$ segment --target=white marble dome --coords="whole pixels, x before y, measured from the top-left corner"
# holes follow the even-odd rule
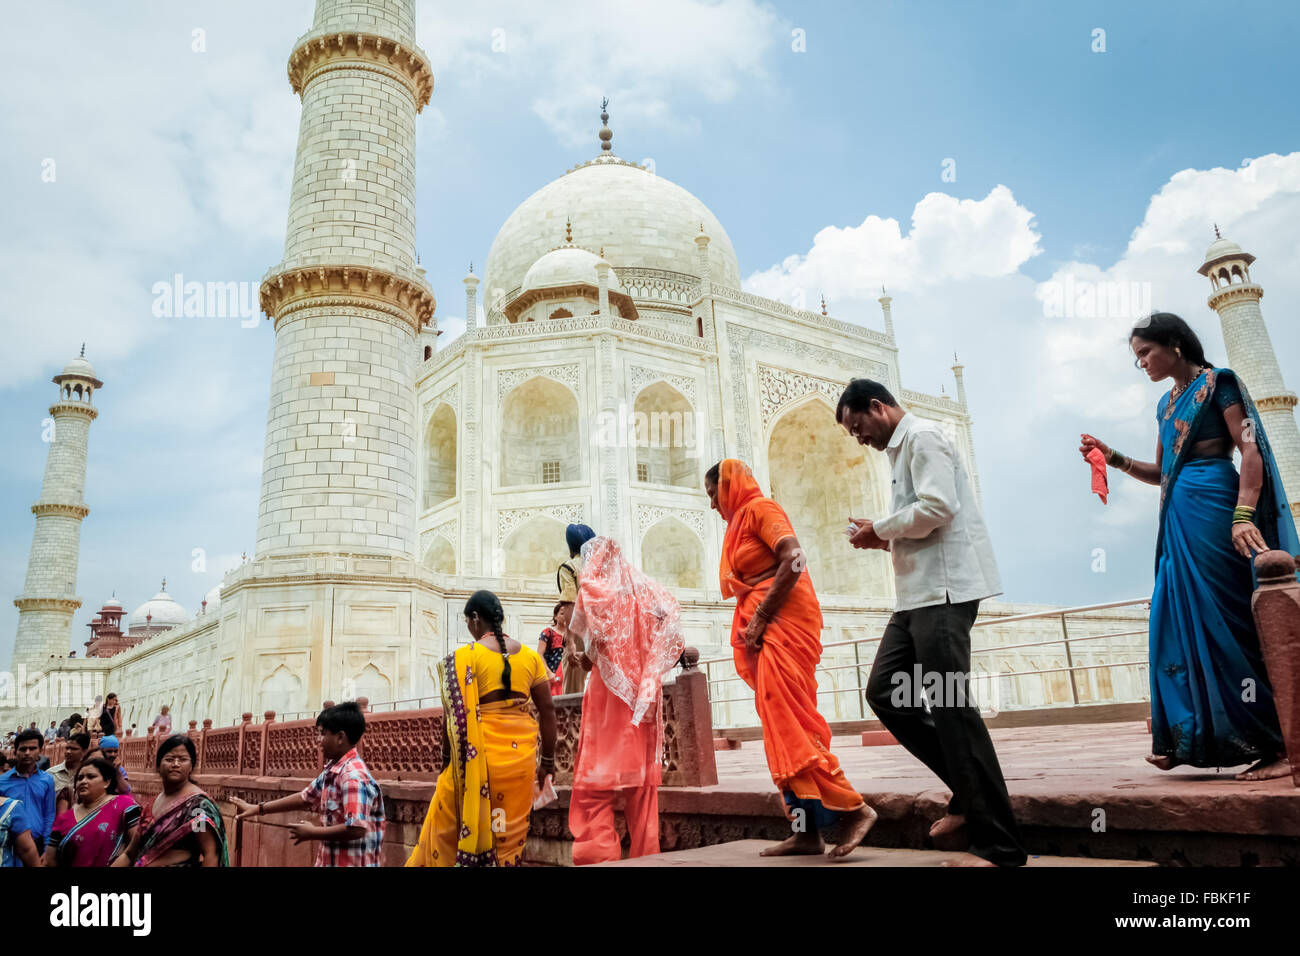
[[[740,288],[740,272],[733,246],[720,222],[698,198],[660,175],[617,158],[603,158],[581,165],[538,190],[515,209],[496,235],[487,259],[484,287],[485,305],[492,309],[498,297],[521,291],[529,269],[565,239],[566,220],[571,221],[573,245],[600,250],[615,270],[642,268],[697,275],[695,238],[702,224],[710,240],[709,251],[711,279],[718,284]]]
[[[1239,256],[1244,252],[1239,245],[1225,238],[1217,238],[1208,248],[1204,258],[1205,263],[1228,256]]]
[[[206,601],[205,612],[209,613],[219,606],[220,600],[221,584],[214,585],[205,595],[204,601]]]
[[[598,283],[596,265],[602,261],[600,257],[588,250],[573,246],[562,246],[545,254],[532,265],[525,274],[520,289],[525,292],[582,285],[596,287]],[[622,286],[616,275],[610,271],[608,287],[610,291],[622,291]]]
[[[74,376],[82,378],[92,379],[96,378],[95,371],[90,362],[83,357],[78,357],[73,359],[65,366],[60,374],[63,376]]]
[[[132,612],[128,620],[128,628],[149,625],[153,627],[169,627],[186,623],[189,617],[185,609],[166,592],[164,588],[150,599],[139,606]]]

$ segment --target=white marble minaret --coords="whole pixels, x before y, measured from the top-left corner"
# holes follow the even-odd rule
[[[1293,516],[1300,520],[1300,434],[1294,416],[1297,396],[1286,389],[1259,304],[1264,289],[1252,280],[1249,269],[1255,258],[1235,243],[1221,237],[1216,226],[1216,239],[1210,246],[1198,272],[1210,279],[1213,288],[1207,304],[1220,315],[1229,366],[1242,377],[1256,405],[1277,462]]]
[[[103,385],[86,359],[83,352],[52,379],[58,387],[58,399],[50,406],[47,427],[49,448],[39,501],[31,509],[36,519],[23,594],[13,602],[20,610],[13,657],[15,667],[25,665],[29,673],[49,668],[51,656],[64,659],[68,655],[73,615],[82,602],[75,595],[78,567],[81,523],[89,510],[83,501],[90,425],[99,413],[91,403],[92,393]]]
[[[289,59],[289,80],[303,102],[283,262],[269,271],[261,287],[261,306],[274,323],[276,338],[255,554],[356,553],[406,557],[415,555],[416,418],[414,404],[414,372],[420,357],[419,333],[432,322],[434,299],[415,258],[415,119],[432,94],[433,78],[427,58],[415,45],[415,0],[318,0],[313,29],[298,41]]]

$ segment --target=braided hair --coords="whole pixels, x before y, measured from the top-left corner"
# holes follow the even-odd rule
[[[480,590],[471,595],[464,608],[464,614],[473,613],[486,622],[497,639],[503,659],[503,668],[502,681],[507,692],[511,692],[511,668],[505,636],[503,632],[504,614],[500,601],[494,593],[486,590]]]

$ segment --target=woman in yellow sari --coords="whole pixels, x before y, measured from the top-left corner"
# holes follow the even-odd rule
[[[416,846],[405,866],[519,866],[527,837],[535,781],[540,785],[554,770],[556,724],[545,662],[537,652],[506,636],[502,630],[504,615],[499,599],[487,590],[472,594],[463,611],[473,640],[439,663],[439,674],[443,697],[445,763]],[[540,729],[542,757],[536,759]],[[530,713],[529,700],[536,706],[537,718]]]

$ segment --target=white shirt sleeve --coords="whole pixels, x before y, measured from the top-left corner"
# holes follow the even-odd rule
[[[906,505],[898,511],[874,523],[874,531],[883,541],[898,538],[924,538],[937,528],[949,525],[959,510],[955,474],[956,465],[951,448],[942,435],[932,431],[919,431],[910,436],[910,455],[907,465],[916,500]]]

